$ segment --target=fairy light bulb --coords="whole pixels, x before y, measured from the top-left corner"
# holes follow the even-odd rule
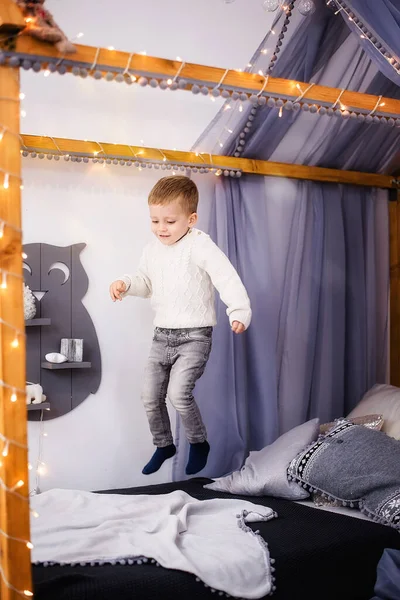
[[[13,403],[17,401],[17,396],[15,388],[14,387],[10,398],[11,402],[13,402]]]
[[[19,480],[11,489],[12,491],[16,491],[15,490],[20,488],[24,485],[24,481],[23,480]]]
[[[26,545],[29,550],[32,550],[34,547],[32,543],[31,542],[27,542],[27,544]]]
[[[24,260],[28,258],[27,254],[24,252],[22,252],[22,257]]]
[[[41,475],[45,475],[47,471],[45,463],[42,462],[39,466],[37,470],[37,473]]]
[[[170,85],[172,84],[172,79],[169,78],[167,81],[167,84]]]
[[[3,289],[7,289],[7,274],[4,270],[2,274],[2,279],[1,288]]]
[[[5,130],[3,127],[0,132],[0,142],[1,142],[4,136]]]
[[[36,510],[32,510],[31,513],[34,518],[38,518],[40,516],[38,512]]]
[[[46,69],[43,74],[44,74],[44,77],[48,77],[50,75],[50,71],[47,69]]]
[[[28,469],[30,472],[33,468],[31,463],[28,463]]]
[[[9,448],[9,441],[7,440],[3,449],[2,454],[3,457],[7,457],[8,456]]]
[[[11,343],[11,347],[14,348],[18,348],[19,346],[19,342],[17,334],[14,339]]]
[[[282,117],[283,112],[283,108],[281,106],[279,112],[279,117]]]
[[[9,187],[9,174],[7,173],[4,174],[4,178],[3,185],[4,189],[8,189]]]
[[[24,94],[26,93],[20,92],[19,96],[20,100],[21,100],[25,99],[26,95]]]
[[[33,597],[33,593],[32,592],[28,590],[24,590],[23,594],[27,597]]]

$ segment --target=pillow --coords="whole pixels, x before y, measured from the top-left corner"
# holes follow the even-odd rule
[[[376,414],[370,414],[363,416],[357,416],[353,418],[347,418],[347,420],[355,424],[359,425],[363,425],[372,429],[381,430],[383,426],[384,420],[382,415]],[[335,421],[328,423],[321,424],[319,431],[322,435],[326,433],[331,429],[335,427],[341,419],[336,419]]]
[[[400,529],[400,441],[394,439],[381,432],[343,420],[334,429],[301,452],[291,462],[288,469],[288,478],[298,482],[311,492],[318,491],[332,499],[341,501],[344,506],[358,507],[364,513],[380,523]]]
[[[388,435],[396,439],[400,440],[400,389],[391,385],[383,384],[377,384],[368,391],[358,405],[352,410],[348,416],[350,418],[375,413],[383,415],[384,423],[382,429]]]
[[[291,460],[305,447],[317,438],[319,429],[319,419],[315,418],[293,429],[279,437],[275,442],[259,451],[251,452],[242,469],[222,478],[217,479],[214,483],[205,485],[204,487],[216,491],[249,496],[263,496],[268,495],[287,499],[300,500],[308,497],[308,492],[294,482],[288,481],[287,476],[287,468]]]
[[[384,422],[382,415],[367,415],[365,416],[355,417],[347,420],[354,424],[361,425],[377,430],[381,430]],[[341,506],[341,502],[337,500],[333,500],[319,492],[315,492],[311,494],[314,505],[319,507],[324,506],[329,506],[334,507]],[[319,430],[322,436],[338,425],[340,421],[346,420],[342,418],[343,419],[337,419],[333,422],[321,424]]]

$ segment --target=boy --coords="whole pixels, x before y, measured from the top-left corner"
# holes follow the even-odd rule
[[[222,300],[228,307],[227,311],[233,332],[240,334],[249,326],[251,319],[251,308],[247,293],[237,273],[227,257],[212,241],[208,235],[194,228],[197,221],[198,191],[193,181],[184,175],[161,178],[152,189],[148,199],[152,231],[157,238],[145,248],[136,275],[125,275],[111,284],[110,294],[113,301],[121,300],[127,295],[149,298],[155,311],[155,331],[144,383],[142,395],[156,451],[142,472],[147,475],[156,472],[166,460],[176,454],[166,403],[166,395],[180,415],[190,446],[189,459],[186,469],[188,476],[197,473],[205,467],[210,449],[205,428],[197,405],[192,394],[196,382],[203,373],[211,351],[212,329],[216,322],[214,302],[214,286],[219,292]]]

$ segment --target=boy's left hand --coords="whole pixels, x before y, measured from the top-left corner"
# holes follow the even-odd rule
[[[232,324],[232,331],[237,334],[240,334],[244,332],[245,331],[245,327],[242,323],[238,321],[234,321]]]

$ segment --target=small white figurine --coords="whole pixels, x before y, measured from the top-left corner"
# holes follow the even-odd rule
[[[46,401],[46,397],[43,393],[43,389],[41,385],[37,383],[27,382],[26,385],[26,404],[39,404]]]

